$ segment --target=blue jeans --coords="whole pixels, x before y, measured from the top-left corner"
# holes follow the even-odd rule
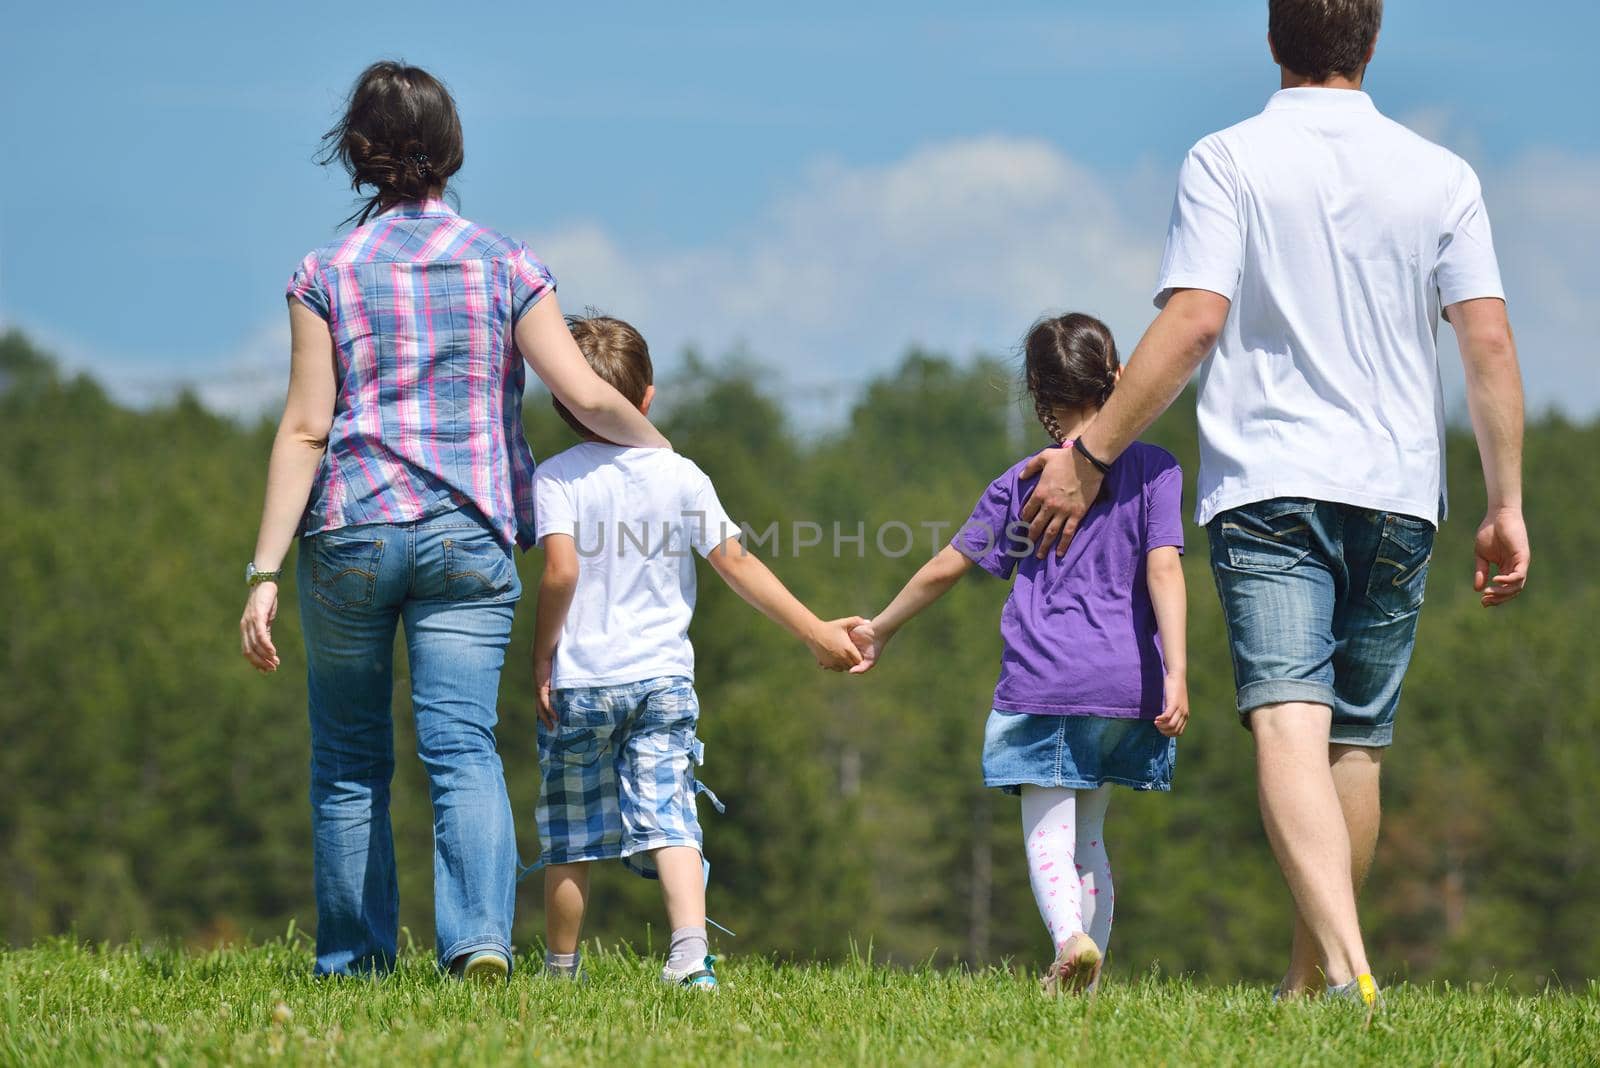
[[[1432,524],[1420,518],[1340,504],[1295,498],[1278,498],[1230,509],[1209,523],[1211,564],[1221,600],[1235,672],[1238,709],[1248,727],[1248,713],[1261,706],[1287,702],[1318,703],[1332,708],[1331,742],[1380,748],[1390,744],[1404,675],[1412,653],[1435,532]]]
[[[509,959],[517,860],[512,814],[495,739],[499,677],[521,586],[511,553],[472,511],[462,510],[403,525],[364,525],[325,532],[301,539],[297,575],[308,668],[318,974],[367,974],[389,970],[396,958],[398,894],[389,806],[394,761],[391,705],[395,629],[404,622],[418,749],[427,771],[434,816],[435,918],[438,959],[443,967],[463,953],[493,949]]]

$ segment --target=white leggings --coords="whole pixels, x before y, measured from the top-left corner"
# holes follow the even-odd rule
[[[1093,790],[1025,785],[1021,787],[1022,821],[1032,888],[1042,917],[1058,950],[1074,932],[1086,932],[1104,953],[1112,926],[1114,899],[1111,872],[1102,828],[1112,789],[1109,784]]]

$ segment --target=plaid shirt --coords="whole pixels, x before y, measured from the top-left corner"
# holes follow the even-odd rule
[[[521,412],[525,372],[513,338],[514,322],[556,285],[551,273],[523,244],[465,220],[438,199],[395,207],[303,259],[286,292],[327,321],[335,344],[338,385],[333,427],[301,529],[307,535],[359,524],[409,522],[455,508],[473,507],[491,524],[503,542],[528,547],[534,543],[532,488],[535,462],[524,435]]]

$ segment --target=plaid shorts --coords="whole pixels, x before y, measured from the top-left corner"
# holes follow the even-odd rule
[[[699,710],[692,681],[681,677],[665,677],[611,686],[554,690],[550,698],[560,724],[553,731],[539,724],[538,744],[542,781],[537,816],[542,852],[539,865],[622,858],[628,868],[647,877],[657,877],[649,852],[669,845],[702,848],[702,834],[696,811],[696,793],[703,790],[693,771],[703,760],[703,746],[695,736]]]

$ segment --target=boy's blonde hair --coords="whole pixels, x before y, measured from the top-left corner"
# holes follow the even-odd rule
[[[648,387],[653,384],[653,366],[647,344],[640,333],[630,324],[617,318],[591,312],[586,314],[567,316],[566,323],[581,352],[593,370],[636,407],[643,402]],[[593,433],[552,396],[553,408],[580,435],[588,436]]]

